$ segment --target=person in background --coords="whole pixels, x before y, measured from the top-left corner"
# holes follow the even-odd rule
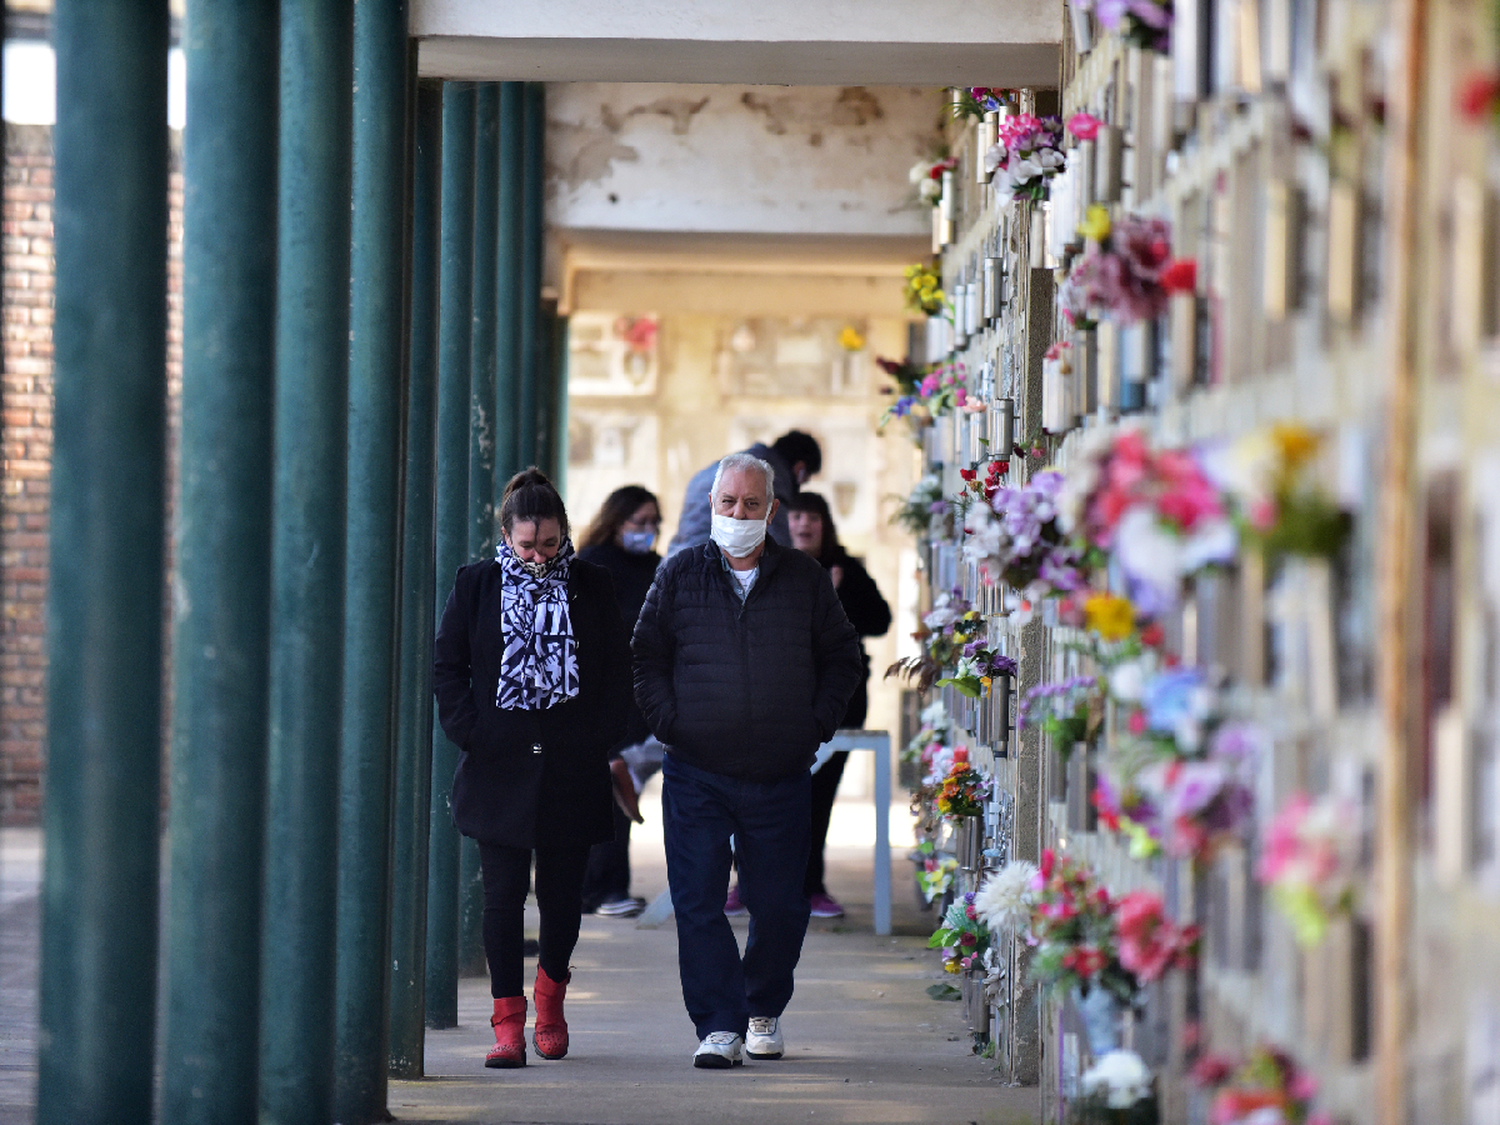
[[[713,482],[712,539],[666,561],[657,574],[637,622],[632,641],[636,699],[650,727],[664,745],[662,804],[668,877],[678,936],[679,965],[684,1001],[700,1041],[692,1061],[696,1068],[729,1068],[751,1058],[776,1060],[786,1051],[779,1021],[790,999],[809,915],[802,885],[809,848],[811,766],[819,744],[831,738],[862,676],[858,641],[825,571],[812,558],[767,539],[767,524],[775,516],[774,471],[766,462],[742,452],[725,457]],[[729,880],[731,835],[740,861],[740,883],[751,920],[743,957],[723,908]]]
[[[863,637],[885,635],[892,622],[891,609],[861,561],[848,554],[839,541],[827,499],[815,492],[801,492],[789,502],[789,524],[793,547],[816,558],[828,572],[846,614],[859,637],[864,673],[839,726],[845,729],[862,729],[867,714],[870,659],[864,648]],[[836,751],[812,776],[812,837],[804,888],[810,900],[811,916],[823,918],[843,916],[843,907],[829,894],[824,881],[824,853],[834,800],[848,757],[848,751]]]
[[[775,476],[775,498],[780,504],[769,526],[769,536],[784,547],[791,544],[784,507],[805,482],[821,470],[823,457],[818,442],[807,433],[792,429],[769,446],[758,442],[743,452],[770,465]],[[710,493],[720,463],[716,461],[696,473],[686,488],[678,527],[667,549],[668,559],[687,547],[709,542],[712,518]]]
[[[478,841],[484,893],[483,939],[491,980],[495,1042],[484,1065],[501,1068],[525,1066],[527,1001],[523,991],[523,913],[535,859],[535,887],[540,920],[533,1046],[545,1060],[565,1057],[569,1042],[563,1005],[581,920],[581,891],[590,847],[612,836],[610,750],[617,742],[630,710],[630,656],[609,573],[574,556],[564,504],[548,478],[534,467],[515,475],[504,489],[498,520],[502,537],[495,556],[460,568],[434,643],[433,683],[439,721],[448,739],[461,748],[450,799],[458,831]]]
[[[614,838],[593,846],[583,887],[583,911],[611,917],[629,917],[640,913],[646,902],[631,896],[629,851],[632,820],[640,822],[635,800],[641,786],[661,764],[662,746],[651,734],[638,707],[632,704],[626,731],[612,751],[611,764],[618,798],[614,812]],[[608,570],[613,580],[619,612],[627,632],[632,630],[662,558],[654,549],[662,515],[656,495],[640,485],[628,485],[611,492],[582,538],[578,558]]]

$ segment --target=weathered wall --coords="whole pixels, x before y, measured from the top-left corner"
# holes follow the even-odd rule
[[[930,151],[940,121],[932,91],[907,87],[779,87],[598,83],[553,84],[547,89],[549,194],[548,222],[564,230],[686,231],[723,233],[837,235],[860,238],[927,235],[930,224],[928,211],[914,205],[902,171]]]

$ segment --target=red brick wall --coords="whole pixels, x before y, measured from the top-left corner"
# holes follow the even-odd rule
[[[0,385],[0,452],[3,456],[3,493],[0,497],[0,824],[34,824],[39,816],[44,752],[44,606],[47,577],[52,433],[53,322],[52,183],[51,128],[6,124],[3,199],[3,381]]]
[[[52,435],[54,261],[52,219],[52,156],[50,127],[6,123],[3,207],[3,297],[4,361],[0,397],[0,455],[3,459],[3,492],[0,496],[0,825],[29,825],[38,821],[45,768],[45,690],[44,611],[47,579]],[[176,449],[181,384],[181,285],[182,187],[180,149],[174,144],[169,194],[168,341],[169,448]],[[175,486],[175,458],[169,458],[169,482]]]

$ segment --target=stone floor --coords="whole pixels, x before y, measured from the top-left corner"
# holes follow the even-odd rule
[[[990,1061],[973,1055],[959,1004],[929,1000],[924,989],[941,975],[935,955],[925,948],[933,917],[919,910],[901,845],[895,851],[894,935],[880,938],[872,933],[870,805],[851,802],[838,807],[829,852],[829,887],[849,911],[844,919],[813,920],[799,969],[797,992],[784,1018],[787,1058],[724,1071],[695,1071],[688,1060],[696,1043],[678,991],[675,927],[643,928],[631,919],[585,917],[569,998],[572,1045],[568,1059],[509,1071],[484,1070],[490,1003],[486,981],[465,979],[459,988],[460,1027],[427,1034],[426,1080],[390,1083],[389,1108],[398,1121],[413,1123],[515,1123],[519,1125],[670,1125],[674,1123],[909,1122],[1021,1124],[1038,1121],[1038,1092],[1009,1087]],[[36,834],[9,830],[0,836],[0,1125],[30,1122],[33,1103],[37,921],[35,889],[39,855]],[[643,810],[651,821],[634,840],[635,892],[650,899],[666,885],[654,796],[649,788]],[[747,922],[734,922],[743,942]]]

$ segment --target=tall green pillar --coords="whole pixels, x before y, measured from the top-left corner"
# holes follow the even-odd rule
[[[168,5],[162,0],[59,0],[54,11],[57,87],[55,230],[56,248],[55,396],[48,624],[48,782],[45,808],[37,1121],[43,1125],[150,1122],[154,1065],[160,817],[162,597],[164,515]]]
[[[349,349],[352,50],[353,0],[284,0],[281,12],[281,69],[272,586],[269,773],[261,1027],[261,1119],[264,1125],[324,1125],[333,1120],[337,870],[344,629],[344,582]]]
[[[541,318],[541,290],[544,222],[545,84],[530,81],[524,85],[522,117],[523,171],[522,180],[520,284],[520,384],[518,409],[520,430],[518,457],[522,465],[536,463],[542,407],[540,369],[543,348]]]
[[[354,563],[346,568],[342,751],[340,767],[337,1012],[335,1118],[344,1125],[387,1121],[392,833],[395,758],[394,695],[405,372],[408,78],[407,5],[403,0],[356,0],[354,9],[353,192],[350,282],[347,539]]]
[[[520,458],[520,433],[519,416],[522,361],[521,316],[522,202],[524,174],[523,113],[525,84],[520,82],[501,83],[499,132],[497,258],[497,285],[495,315],[497,338],[495,493],[499,497],[512,474],[527,465]]]
[[[414,120],[409,358],[398,661],[394,851],[392,894],[390,1076],[407,1079],[423,1077],[425,1053],[425,955],[433,716],[431,665],[434,630],[434,504],[436,485],[436,421],[438,368],[439,234],[442,121],[442,84],[423,80],[416,88]]]
[[[550,419],[551,431],[551,472],[559,490],[565,493],[568,461],[568,393],[569,359],[568,355],[569,323],[567,316],[558,313],[555,304],[551,307],[549,366],[551,374],[552,406]]]
[[[494,486],[495,445],[496,325],[491,310],[495,307],[498,137],[500,92],[498,83],[482,83],[476,90],[475,127],[474,247],[473,254],[469,472],[469,559],[489,557],[495,550],[494,513],[498,494]],[[481,975],[486,970],[483,943],[483,898],[478,849],[474,840],[466,839],[461,842],[460,877],[459,972],[462,977]]]
[[[253,1125],[257,1118],[258,1053],[245,1047],[245,1036],[259,1025],[261,890],[266,780],[276,268],[275,242],[266,236],[276,226],[278,0],[188,0],[183,37],[192,121],[184,135],[183,321],[181,479],[175,532],[169,902],[166,914],[165,1013],[161,1106],[163,1125]]]
[[[459,567],[468,560],[470,376],[473,274],[475,90],[471,83],[444,83],[442,106],[439,351],[437,441],[438,476],[436,494],[436,611],[440,617]],[[432,728],[432,756],[427,923],[426,993],[427,1026],[448,1029],[457,1025],[459,841],[451,813],[451,789],[458,751],[435,722]]]

